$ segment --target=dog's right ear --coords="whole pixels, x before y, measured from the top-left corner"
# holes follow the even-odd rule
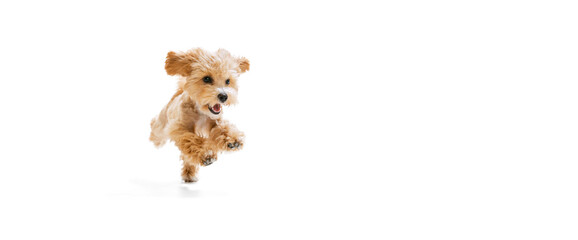
[[[170,51],[167,55],[165,63],[165,69],[168,75],[174,75],[189,76],[192,72],[192,68],[191,64],[193,63],[193,59],[190,55],[182,53],[177,53]]]
[[[238,57],[239,68],[241,71],[241,73],[243,73],[249,70],[250,66],[249,60],[244,57],[240,57],[239,59]]]

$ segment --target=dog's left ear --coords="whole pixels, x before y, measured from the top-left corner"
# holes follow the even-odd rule
[[[193,60],[191,54],[181,53],[176,53],[172,51],[167,54],[165,65],[165,69],[168,75],[180,75],[185,77],[191,74],[192,70],[192,66]]]
[[[237,60],[239,64],[239,67],[241,71],[242,74],[250,69],[250,65],[249,60],[243,57],[239,57]]]

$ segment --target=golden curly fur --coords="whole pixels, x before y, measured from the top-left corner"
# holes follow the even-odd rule
[[[210,52],[197,48],[182,52],[169,52],[166,57],[165,68],[167,74],[179,76],[178,89],[169,102],[151,122],[151,132],[149,140],[159,147],[165,144],[168,139],[172,140],[181,152],[181,157],[183,161],[182,178],[185,182],[195,182],[199,166],[206,166],[212,164],[217,158],[217,153],[224,151],[235,151],[242,148],[244,134],[222,118],[222,105],[228,106],[237,102],[237,82],[240,74],[249,70],[250,64],[246,58],[232,56],[228,51],[221,49],[215,52]]]

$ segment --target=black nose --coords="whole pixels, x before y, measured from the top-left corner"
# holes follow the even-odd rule
[[[221,93],[219,95],[218,93],[218,98],[223,104],[228,98],[227,94]]]

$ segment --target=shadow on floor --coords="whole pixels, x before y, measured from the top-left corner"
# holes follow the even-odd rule
[[[135,194],[129,194],[132,195],[136,195],[140,196],[145,195],[159,197],[182,197],[189,198],[200,197],[202,196],[201,191],[198,186],[194,183],[188,183],[166,182],[155,182],[146,180],[138,179],[134,179],[129,182],[139,187],[139,191]]]

